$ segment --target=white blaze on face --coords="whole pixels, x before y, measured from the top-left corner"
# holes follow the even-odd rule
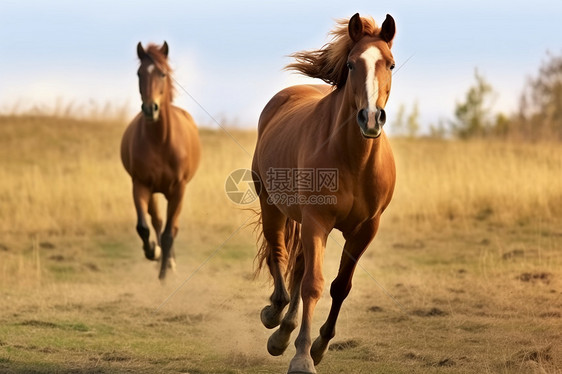
[[[147,68],[147,72],[150,74],[152,73],[155,68],[154,64],[150,64]]]
[[[376,46],[371,46],[361,54],[360,58],[364,60],[366,64],[367,71],[366,78],[366,89],[368,101],[368,107],[369,113],[375,113],[377,109],[376,107],[376,103],[378,96],[378,81],[375,75],[375,71],[376,63],[383,57],[380,51]]]

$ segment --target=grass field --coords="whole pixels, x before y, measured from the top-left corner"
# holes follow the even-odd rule
[[[0,372],[70,373],[141,372],[192,373],[284,373],[294,352],[292,344],[282,357],[270,358],[265,347],[270,331],[261,326],[259,315],[271,292],[267,277],[253,278],[253,260],[256,250],[251,213],[229,202],[223,186],[230,171],[250,166],[255,139],[253,131],[229,130],[239,145],[224,131],[201,130],[203,149],[201,168],[189,187],[176,246],[178,272],[163,286],[157,280],[157,264],[145,261],[136,232],[130,182],[118,157],[119,141],[126,124],[119,121],[83,121],[45,117],[0,117]],[[352,292],[343,307],[334,344],[317,369],[319,373],[557,373],[562,372],[562,163],[561,144],[526,144],[479,141],[464,142],[423,139],[416,140],[392,139],[398,170],[397,190],[374,242],[360,262]],[[325,265],[326,279],[331,280],[336,274],[343,238],[335,231],[328,243]],[[328,312],[330,298],[326,291],[316,310],[314,331],[318,331]]]

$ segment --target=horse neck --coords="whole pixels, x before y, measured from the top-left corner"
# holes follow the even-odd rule
[[[152,138],[160,143],[164,143],[168,141],[171,137],[172,130],[171,125],[171,111],[172,105],[168,97],[163,97],[160,107],[160,113],[158,121],[154,122],[152,128]]]
[[[355,166],[359,167],[373,161],[376,154],[380,147],[381,140],[384,135],[374,139],[367,139],[362,136],[356,119],[358,110],[349,86],[346,84],[345,88],[337,90],[332,93],[335,106],[337,112],[336,119],[333,123],[331,144],[337,154],[341,155],[350,166]]]

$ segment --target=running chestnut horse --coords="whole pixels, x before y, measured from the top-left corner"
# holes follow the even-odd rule
[[[275,285],[269,304],[261,312],[262,323],[268,328],[280,327],[269,338],[267,346],[270,355],[281,355],[288,346],[291,332],[298,326],[299,301],[303,300],[302,321],[299,334],[295,341],[296,353],[289,366],[289,373],[316,373],[315,367],[321,360],[335,334],[335,326],[340,309],[352,286],[352,278],[357,262],[376,234],[382,213],[391,201],[395,184],[395,164],[389,142],[383,130],[386,117],[384,109],[389,96],[392,70],[395,65],[391,50],[395,32],[395,20],[388,14],[380,29],[372,18],[362,18],[357,13],[349,20],[340,21],[338,27],[332,31],[333,39],[321,49],[293,54],[297,61],[287,67],[311,77],[322,79],[330,85],[302,85],[286,88],[274,96],[265,107],[259,119],[258,138],[252,165],[256,187],[260,190],[261,220],[263,240],[257,255],[258,269],[267,264]],[[314,310],[324,288],[323,263],[326,240],[334,227],[342,232],[345,239],[338,275],[329,288],[333,305],[317,339],[312,343],[310,330]],[[287,313],[282,314],[288,303]]]
[[[123,136],[121,146],[121,156],[124,167],[132,178],[134,202],[137,214],[137,231],[142,240],[145,257],[150,260],[159,260],[162,256],[159,277],[162,281],[166,275],[167,268],[175,269],[175,258],[173,243],[178,231],[178,222],[186,185],[192,178],[198,166],[200,155],[200,145],[198,131],[192,117],[185,111],[172,105],[173,93],[171,70],[168,64],[168,46],[166,42],[160,47],[152,44],[145,50],[139,41],[136,50],[141,63],[138,72],[140,93],[142,100],[142,110],[129,125]],[[159,212],[155,193],[162,193],[168,201],[166,226],[162,232],[163,221]],[[147,222],[147,212],[150,216],[156,236],[156,241],[150,241],[150,232]]]

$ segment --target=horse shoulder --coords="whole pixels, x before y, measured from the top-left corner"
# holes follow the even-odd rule
[[[176,156],[176,161],[181,168],[187,171],[189,180],[199,165],[201,149],[198,129],[192,116],[188,112],[181,108],[177,107],[173,107],[177,117],[175,122],[177,125],[176,129],[178,137],[174,145],[176,149],[174,153]]]
[[[139,123],[141,119],[141,114],[138,114],[129,124],[126,128],[123,134],[121,141],[121,145],[120,150],[121,158],[123,165],[127,171],[131,174],[132,164],[132,158],[133,146],[136,134],[138,130]]]
[[[284,89],[272,97],[261,112],[258,122],[258,135],[264,130],[266,126],[272,119],[282,106],[289,100],[291,96],[288,89]]]

